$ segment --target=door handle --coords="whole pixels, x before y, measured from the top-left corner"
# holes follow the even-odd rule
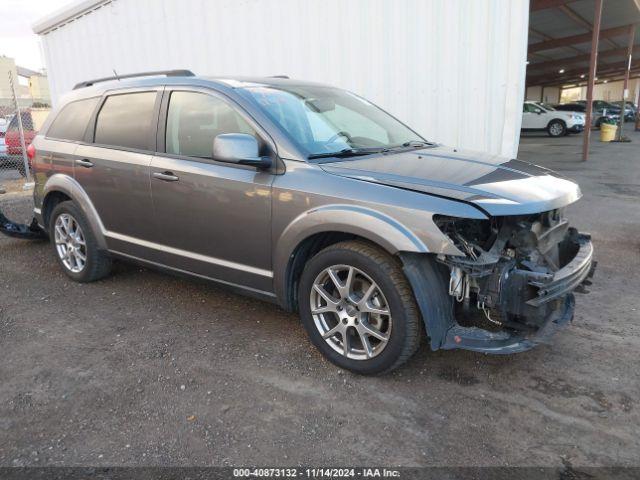
[[[82,160],[77,160],[76,163],[81,166],[86,168],[90,168],[94,166],[94,164],[90,161],[87,159],[80,159]]]
[[[153,177],[158,179],[161,180],[169,182],[174,182],[179,180],[179,177],[174,175],[172,172],[166,171],[168,172],[155,172],[153,173]]]

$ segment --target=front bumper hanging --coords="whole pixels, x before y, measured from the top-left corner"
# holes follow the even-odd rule
[[[476,327],[464,327],[456,323],[448,330],[441,349],[463,349],[486,353],[499,354],[511,354],[526,351],[540,344],[544,343],[560,329],[573,319],[575,307],[575,298],[573,294],[569,294],[563,299],[561,309],[553,311],[535,334],[527,335],[516,334],[503,330],[494,332]]]
[[[528,318],[535,327],[520,330],[509,327],[509,322],[504,322],[507,328],[491,329],[462,325],[456,319],[453,297],[446,296],[447,300],[440,305],[433,299],[445,296],[444,292],[430,299],[423,293],[426,286],[422,280],[426,271],[432,279],[436,268],[425,256],[403,256],[404,270],[412,285],[429,334],[432,350],[443,349],[462,349],[495,354],[510,354],[525,351],[547,341],[554,333],[573,319],[575,307],[575,298],[572,292],[587,293],[583,286],[591,284],[589,280],[594,274],[596,263],[593,259],[593,248],[589,234],[577,234],[575,238],[576,249],[573,258],[560,269],[551,275],[520,269],[512,265],[494,266],[493,278],[487,277],[487,284],[494,286],[482,297],[483,301],[493,301],[492,307],[503,313],[505,317],[511,315]]]
[[[538,307],[553,300],[573,291],[581,286],[587,279],[592,277],[597,263],[593,261],[593,246],[588,235],[580,234],[577,240],[579,249],[574,258],[566,265],[548,278],[536,278],[528,279],[528,284],[538,288],[537,297],[526,301],[527,305]]]
[[[0,233],[1,233],[10,237],[31,240],[46,238],[46,234],[39,226],[35,218],[34,217],[29,225],[17,223],[9,220],[0,209]],[[5,193],[0,187],[0,194]]]
[[[30,225],[16,223],[11,221],[0,211],[0,233],[13,238],[18,238],[28,240],[34,240],[46,238],[45,234],[39,226],[34,217]]]

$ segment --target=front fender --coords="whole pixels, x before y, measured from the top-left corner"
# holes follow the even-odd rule
[[[281,301],[286,297],[287,287],[287,270],[289,262],[297,247],[306,239],[318,233],[338,232],[356,235],[367,239],[379,245],[391,254],[395,254],[402,251],[421,253],[429,252],[428,248],[412,231],[402,224],[389,216],[372,209],[355,205],[335,204],[311,209],[301,214],[290,223],[277,240],[275,244],[274,263],[274,283],[275,293]]]
[[[64,194],[71,198],[77,206],[81,209],[89,223],[96,238],[99,248],[106,250],[107,246],[106,240],[104,235],[105,229],[103,224],[95,208],[88,195],[79,183],[73,178],[67,175],[61,174],[55,174],[48,178],[43,188],[42,195],[43,200],[42,204],[43,208],[40,213],[36,212],[36,218],[38,222],[46,227],[44,217],[47,204],[48,196],[56,191]]]

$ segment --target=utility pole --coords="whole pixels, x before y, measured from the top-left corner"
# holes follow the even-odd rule
[[[629,26],[628,40],[627,53],[627,67],[625,71],[622,99],[621,106],[621,111],[619,123],[619,127],[618,140],[622,140],[622,135],[624,124],[624,114],[626,105],[626,101],[628,97],[628,85],[630,73],[635,35],[636,24]]]
[[[599,44],[599,37],[601,22],[603,0],[596,0],[593,25],[590,59],[587,89],[587,98],[585,131],[583,137],[583,145],[582,160],[587,162],[589,154],[589,149],[591,133],[591,126],[593,99],[593,91],[597,67],[597,59]]]
[[[636,115],[635,124],[635,129],[636,131],[640,131],[640,111],[637,111]],[[640,84],[637,88],[638,90],[635,102],[636,106],[640,106]]]

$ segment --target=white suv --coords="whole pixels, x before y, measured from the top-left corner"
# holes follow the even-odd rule
[[[563,136],[569,133],[578,133],[584,130],[585,122],[585,118],[584,114],[577,112],[568,112],[556,110],[549,105],[541,102],[525,101],[523,108],[522,131],[546,131],[550,136],[555,137]]]

